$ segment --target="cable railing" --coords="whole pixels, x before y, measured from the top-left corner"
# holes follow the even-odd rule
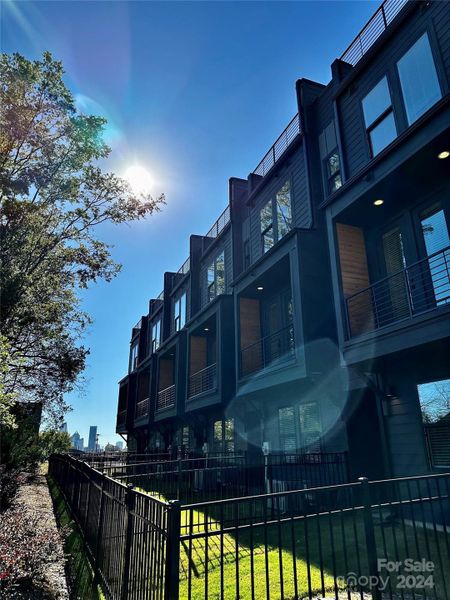
[[[217,387],[217,365],[214,363],[190,376],[189,385],[189,399],[204,392],[212,390]]]
[[[179,275],[185,275],[189,273],[190,269],[190,257],[188,257],[184,262],[180,268],[178,270],[176,274]]]
[[[136,403],[135,419],[137,419],[145,416],[148,415],[149,409],[149,398],[146,398]]]
[[[212,226],[207,233],[205,237],[217,238],[221,233],[229,222],[230,220],[230,208],[231,207],[227,206]]]
[[[240,376],[243,377],[250,375],[271,366],[290,360],[295,354],[295,348],[294,329],[292,324],[278,331],[262,338],[258,341],[241,350],[240,357]]]
[[[364,27],[341,56],[341,60],[355,66],[364,55],[387,28],[407,2],[409,0],[385,0],[379,8],[370,19]]]
[[[300,118],[298,113],[296,114],[260,162],[253,172],[253,174],[264,177],[267,173],[275,164],[291,144],[301,132]]]
[[[157,401],[157,405],[156,410],[162,410],[171,407],[175,405],[175,384],[174,384],[158,392]]]
[[[443,249],[397,272],[346,298],[348,333],[350,338],[379,329],[386,326],[411,318],[450,303],[450,246]]]
[[[117,413],[117,426],[121,426],[125,425],[126,421],[127,411],[126,409],[124,410],[122,410]]]

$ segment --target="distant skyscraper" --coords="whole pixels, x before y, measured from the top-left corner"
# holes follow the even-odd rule
[[[98,426],[90,426],[89,436],[88,445],[88,450],[92,452],[96,450],[97,427]]]
[[[123,450],[123,442],[121,441],[117,441],[116,444],[116,448],[119,450]]]
[[[65,422],[64,421],[60,427],[60,431],[66,433],[68,432],[67,423]]]
[[[77,450],[83,450],[83,446],[84,442],[83,438],[81,438],[77,430],[71,437],[72,447]]]

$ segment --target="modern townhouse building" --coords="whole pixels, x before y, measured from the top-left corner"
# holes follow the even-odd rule
[[[205,236],[191,235],[189,257],[176,273],[164,273],[164,288],[132,331],[129,372],[119,385],[117,432],[127,435],[128,446],[139,451],[181,447],[194,451],[220,452],[238,450],[260,453],[264,441],[275,452],[349,452],[351,475],[380,476],[423,472],[434,466],[450,466],[450,434],[445,418],[423,427],[419,385],[450,379],[450,208],[449,191],[450,153],[448,85],[450,64],[449,3],[386,1],[340,59],[332,62],[332,79],[327,86],[304,79],[297,81],[298,113],[247,179],[230,178],[227,208]]]

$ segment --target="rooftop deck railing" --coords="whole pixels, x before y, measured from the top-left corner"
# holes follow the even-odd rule
[[[443,249],[395,273],[346,298],[348,333],[350,338],[379,329],[398,322],[411,319],[416,316],[436,309],[450,303],[450,246]]]
[[[289,326],[262,338],[258,341],[241,350],[240,359],[240,376],[244,377],[252,374],[274,365],[291,359],[295,353],[295,342],[293,325]]]
[[[185,275],[189,273],[190,269],[190,257],[188,257],[184,262],[177,272],[177,275]]]
[[[205,237],[209,237],[214,238],[218,237],[229,222],[230,220],[230,208],[231,207],[227,206],[212,226],[207,233]]]
[[[171,407],[175,405],[175,385],[172,385],[158,392],[157,401],[157,410],[162,410]]]
[[[159,295],[156,297],[156,301],[157,300],[163,301],[164,299],[164,291],[161,291]]]
[[[189,385],[189,399],[204,392],[215,389],[217,385],[217,365],[214,363],[190,376]]]
[[[267,173],[275,164],[291,144],[301,132],[300,117],[297,113],[260,162],[253,172],[255,174],[264,177]]]
[[[356,65],[359,61],[381,35],[387,28],[407,2],[409,0],[385,0],[379,8],[374,14],[342,55],[340,59],[352,65]]]

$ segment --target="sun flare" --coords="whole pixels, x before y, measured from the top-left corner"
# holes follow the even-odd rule
[[[149,193],[151,190],[153,184],[153,180],[151,175],[146,168],[139,165],[134,165],[127,168],[125,172],[124,177],[129,183],[132,189],[136,193]]]

